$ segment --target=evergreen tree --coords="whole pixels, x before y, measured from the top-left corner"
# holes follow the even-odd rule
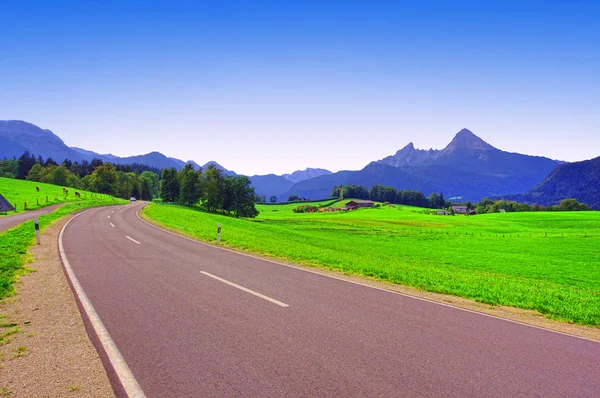
[[[27,151],[19,158],[18,162],[19,166],[18,167],[18,172],[17,179],[25,179],[32,167],[36,164],[36,160],[35,155],[31,154]]]
[[[170,168],[168,169],[163,169],[162,175],[162,179],[160,191],[160,196],[163,201],[169,203],[177,201],[179,196],[180,190],[179,181],[177,176],[177,172],[175,168]]]
[[[179,196],[179,201],[183,204],[190,206],[197,204],[201,197],[200,185],[199,183],[200,177],[199,173],[196,172],[191,164],[186,164],[179,174],[180,191]]]
[[[224,178],[222,171],[211,164],[207,168],[203,175],[203,186],[204,184],[203,197],[204,200],[203,205],[210,211],[215,211],[219,209],[223,209]]]

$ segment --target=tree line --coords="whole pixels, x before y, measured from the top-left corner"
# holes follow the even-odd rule
[[[363,186],[357,185],[350,185],[336,186],[333,188],[330,196],[338,198],[342,197],[347,198],[352,198],[397,204],[407,205],[419,207],[440,208],[444,208],[450,206],[451,202],[445,200],[442,194],[433,193],[427,198],[422,192],[411,190],[399,190],[393,187],[380,185],[377,184],[372,186],[370,190]]]
[[[173,168],[160,170],[149,166],[139,164],[117,165],[97,159],[81,162],[65,160],[60,165],[51,158],[45,159],[26,152],[18,159],[5,159],[0,162],[0,177],[17,178],[63,186],[116,196],[127,199],[131,197],[143,200],[150,200],[160,197],[164,202],[181,204],[192,206],[200,204],[209,211],[226,213],[244,217],[255,217],[258,213],[255,207],[256,196],[248,178],[244,176],[231,177],[224,175],[223,171],[211,164],[204,172],[200,170],[196,171],[191,164],[187,164],[180,172]]]
[[[86,190],[94,192],[103,193],[127,199],[134,197],[145,200],[150,200],[154,197],[158,197],[160,187],[158,169],[149,166],[137,164],[119,165],[104,162],[100,159],[94,159],[90,162],[86,161],[79,162],[66,159],[60,165],[51,158],[45,160],[41,157],[26,152],[18,159],[5,159],[0,162],[0,177],[23,179]]]
[[[203,172],[202,169],[196,171],[191,164],[187,164],[179,173],[175,168],[163,169],[160,190],[160,198],[166,203],[178,203],[189,206],[200,205],[210,212],[221,212],[227,214],[232,214],[238,217],[255,217],[259,214],[255,207],[256,195],[247,176],[225,176],[223,171],[211,164]]]

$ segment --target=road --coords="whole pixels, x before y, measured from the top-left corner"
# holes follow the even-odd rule
[[[27,221],[31,220],[35,218],[52,212],[64,204],[58,204],[46,207],[41,209],[30,211],[21,212],[6,216],[0,217],[0,232],[1,232]]]
[[[499,396],[600,396],[600,343],[590,341],[336,279],[211,247],[176,236],[142,222],[135,214],[141,203],[127,206],[91,209],[73,219],[64,232],[64,249],[75,274],[140,386],[149,397],[235,396],[411,396],[458,396],[462,397]]]

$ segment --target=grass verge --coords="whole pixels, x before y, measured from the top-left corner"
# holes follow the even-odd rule
[[[27,251],[35,242],[35,233],[33,221],[28,221],[6,231],[0,233],[0,299],[14,294],[14,289],[13,285],[19,275],[27,271],[25,265],[30,259]],[[39,217],[40,229],[42,231],[64,216],[87,208],[101,206],[116,204],[126,204],[128,201],[107,197],[107,199],[93,199],[82,201],[80,205],[73,203],[63,206],[49,214]]]
[[[260,215],[256,220],[238,219],[182,206],[150,204],[143,212],[145,218],[199,240],[215,242],[217,223],[222,225],[222,245],[310,266],[316,266],[405,285],[432,292],[454,295],[493,305],[501,305],[537,311],[552,319],[594,326],[600,326],[600,265],[597,260],[600,241],[600,212],[495,214],[472,217],[443,217],[430,215],[412,207],[371,209],[344,213],[293,214],[291,205],[259,207]]]

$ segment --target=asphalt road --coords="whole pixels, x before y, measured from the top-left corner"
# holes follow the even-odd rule
[[[22,223],[33,219],[40,216],[50,213],[64,204],[57,204],[51,206],[45,207],[41,209],[30,211],[21,212],[6,216],[0,217],[0,232],[15,226]]]
[[[501,397],[526,396],[587,397],[600,396],[600,343],[590,341],[351,283],[210,247],[175,236],[140,221],[135,214],[141,204],[92,209],[73,219],[64,232],[65,251],[76,275],[114,341],[146,395],[152,397],[237,396],[378,396]]]

